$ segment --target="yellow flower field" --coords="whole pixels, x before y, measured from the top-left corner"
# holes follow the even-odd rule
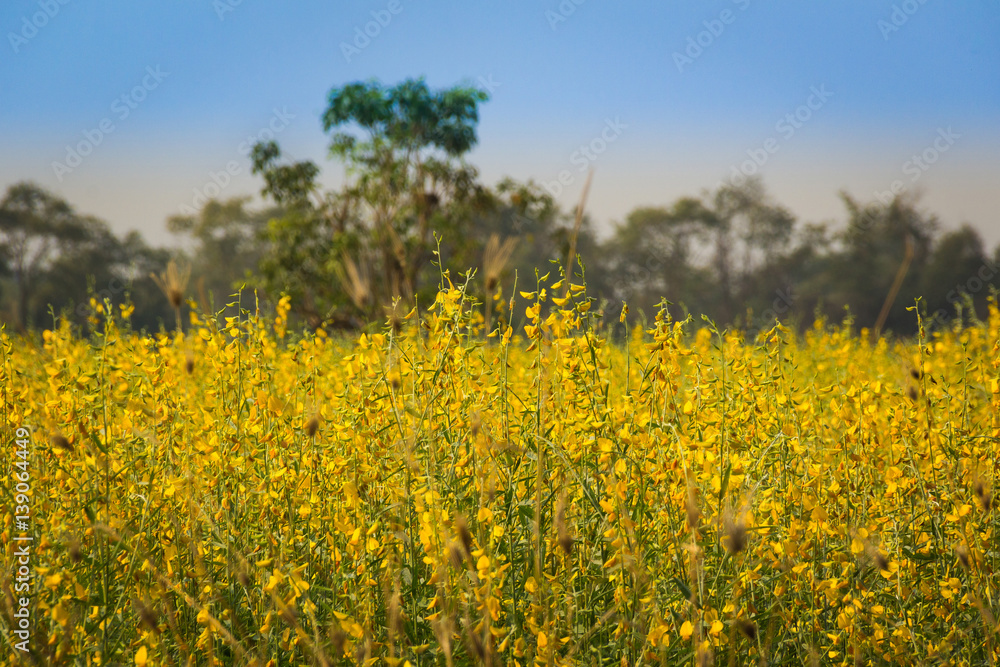
[[[993,664],[1000,656],[1000,546],[993,488],[1000,467],[1000,311],[993,305],[988,322],[905,341],[869,343],[867,333],[819,322],[802,336],[778,326],[749,342],[699,322],[675,323],[664,312],[644,328],[623,310],[629,340],[612,344],[595,322],[585,287],[546,281],[502,304],[500,330],[484,337],[482,307],[447,282],[433,306],[355,340],[287,332],[287,300],[273,319],[248,315],[219,324],[192,314],[182,333],[143,336],[130,332],[127,311],[92,302],[97,335],[84,340],[65,327],[24,338],[0,333],[4,456],[2,656],[5,664],[160,665],[508,665]],[[16,548],[32,535],[29,653],[17,649]],[[16,484],[26,470],[30,484],[30,531],[24,534],[14,521]],[[27,455],[15,455],[18,427],[31,431]]]

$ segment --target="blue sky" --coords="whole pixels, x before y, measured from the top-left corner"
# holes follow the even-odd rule
[[[680,196],[698,194],[740,171],[758,171],[774,198],[807,222],[844,221],[838,190],[867,201],[893,185],[924,192],[921,202],[949,227],[970,221],[994,246],[1000,239],[1000,0],[849,0],[818,2],[727,0],[682,3],[592,0],[544,0],[537,2],[398,0],[276,3],[259,0],[177,0],[167,3],[96,0],[7,0],[0,11],[0,187],[28,178],[63,196],[81,211],[101,216],[117,230],[139,229],[153,242],[168,242],[164,221],[204,193],[231,196],[260,192],[241,145],[271,128],[289,156],[317,160],[329,185],[340,183],[342,168],[328,159],[319,119],[330,87],[371,77],[390,83],[421,75],[437,88],[461,82],[492,88],[492,100],[482,108],[479,145],[469,157],[489,183],[508,175],[555,185],[561,172],[570,172],[557,199],[568,209],[578,198],[587,166],[595,170],[588,209],[604,231],[638,205],[668,204]],[[74,167],[66,149],[95,143]],[[352,44],[367,26],[372,38]]]

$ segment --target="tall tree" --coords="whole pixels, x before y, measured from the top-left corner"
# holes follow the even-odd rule
[[[884,326],[895,331],[912,330],[914,318],[906,309],[919,294],[920,276],[927,262],[939,223],[936,217],[919,211],[915,195],[900,195],[887,205],[874,202],[863,205],[842,192],[842,198],[848,213],[847,226],[838,238],[841,249],[830,264],[829,275],[836,280],[828,286],[827,298],[833,314],[838,314],[848,305],[861,327],[871,327],[875,324],[905,257],[908,237],[914,253],[900,290]]]
[[[1000,284],[1000,277],[991,268],[986,256],[980,235],[970,226],[964,225],[958,229],[948,232],[937,240],[925,268],[919,277],[919,290],[925,300],[927,313],[942,318],[949,318],[955,315],[957,305],[964,305],[963,292],[971,296],[980,313],[984,312],[990,284]]]
[[[460,86],[433,92],[421,78],[389,87],[375,81],[351,83],[331,90],[322,120],[324,130],[331,133],[330,155],[345,165],[347,182],[341,192],[320,197],[314,180],[319,170],[310,163],[279,165],[280,151],[275,143],[257,145],[254,151],[254,171],[265,176],[265,192],[290,209],[286,218],[272,224],[272,239],[280,256],[287,241],[301,237],[317,238],[334,253],[317,253],[308,264],[319,278],[338,280],[357,308],[362,295],[368,299],[363,303],[385,305],[397,296],[407,301],[420,292],[422,272],[427,269],[434,233],[447,236],[459,232],[474,207],[487,204],[484,189],[478,182],[478,172],[462,159],[477,141],[478,105],[489,97],[477,88]],[[335,295],[306,294],[318,302],[312,307],[317,315],[338,305]],[[290,284],[314,282],[294,275],[294,269],[283,260],[278,264],[288,269],[274,272]]]
[[[29,310],[32,295],[40,276],[57,253],[60,244],[85,239],[88,224],[64,201],[50,194],[34,183],[22,182],[9,187],[0,205],[0,242],[8,259],[15,293],[13,313],[15,325],[22,329],[30,325]]]
[[[19,328],[49,324],[50,311],[80,325],[86,326],[91,296],[118,304],[131,301],[135,308],[132,319],[133,326],[150,329],[157,327],[167,313],[155,286],[148,277],[151,270],[158,270],[166,262],[167,252],[150,248],[136,231],[121,238],[115,235],[104,221],[76,213],[69,204],[34,184],[20,183],[10,187],[0,205],[0,248],[12,267],[9,273],[14,295],[8,317]]]
[[[198,298],[208,302],[201,304],[204,309],[218,308],[228,302],[231,295],[243,285],[254,286],[258,282],[255,275],[266,250],[266,233],[268,220],[281,214],[279,209],[252,210],[247,207],[250,197],[236,197],[225,201],[209,200],[195,216],[172,216],[167,222],[168,231],[189,239],[195,244],[191,250],[192,278]],[[240,307],[252,308],[252,293],[242,293]]]
[[[719,281],[718,287],[721,310],[719,316],[722,321],[732,321],[739,313],[741,304],[753,303],[756,293],[766,294],[778,287],[772,283],[780,280],[776,274],[777,265],[791,240],[795,219],[786,209],[771,202],[760,178],[750,178],[742,186],[726,185],[712,195],[711,200],[714,216],[715,255],[714,262]]]
[[[715,214],[698,199],[687,197],[677,200],[671,207],[645,207],[636,209],[629,214],[624,223],[618,226],[609,242],[604,264],[613,288],[613,300],[624,300],[648,314],[652,314],[661,298],[666,298],[678,306],[675,314],[679,315],[681,305],[697,309],[705,305],[704,293],[707,282],[712,276],[705,271],[704,251],[716,224]]]

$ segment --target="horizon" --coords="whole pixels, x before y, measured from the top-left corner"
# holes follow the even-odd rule
[[[923,193],[919,207],[938,215],[945,230],[971,223],[990,250],[1000,242],[1000,224],[992,194],[1000,183],[1000,43],[1000,3],[852,2],[832,8],[726,0],[679,8],[564,0],[530,8],[493,5],[443,8],[445,3],[377,0],[363,6],[331,8],[312,1],[293,7],[257,5],[239,0],[189,0],[167,7],[91,7],[65,0],[11,3],[0,10],[5,46],[0,47],[0,89],[9,101],[0,110],[5,128],[0,186],[29,179],[64,198],[78,211],[102,218],[119,234],[135,228],[153,245],[180,245],[164,223],[216,190],[220,199],[248,195],[259,205],[262,180],[249,174],[249,140],[273,135],[289,158],[314,160],[327,187],[342,183],[343,167],[329,158],[319,118],[331,87],[374,78],[389,84],[421,76],[435,89],[463,82],[485,89],[492,98],[480,108],[479,143],[467,157],[488,185],[508,176],[543,184],[566,212],[576,206],[587,168],[595,171],[586,209],[602,238],[635,207],[671,205],[680,196],[697,196],[738,174],[759,174],[773,201],[787,207],[801,223],[826,221],[839,228],[846,216],[839,191],[866,203],[896,191]]]

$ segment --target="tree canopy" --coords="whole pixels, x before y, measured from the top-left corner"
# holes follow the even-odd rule
[[[466,156],[476,144],[480,108],[488,94],[467,84],[434,91],[420,78],[389,86],[373,80],[333,87],[320,121],[329,138],[329,157],[343,169],[343,185],[333,190],[320,186],[321,167],[309,161],[289,162],[275,141],[254,145],[250,157],[268,203],[254,209],[247,197],[208,201],[195,215],[171,216],[166,225],[184,245],[179,249],[150,248],[136,232],[119,238],[102,220],[76,212],[68,203],[31,182],[12,185],[0,202],[0,318],[20,328],[49,324],[52,312],[85,326],[90,296],[135,302],[134,324],[150,329],[169,324],[177,314],[149,275],[161,275],[171,258],[185,263],[193,279],[185,294],[207,314],[226,307],[249,308],[288,296],[301,322],[310,327],[357,329],[397,318],[414,306],[430,305],[441,279],[475,271],[472,287],[481,299],[487,324],[499,321],[518,276],[522,288],[553,262],[565,268],[575,247],[591,293],[615,313],[626,300],[632,311],[649,317],[665,298],[675,318],[694,312],[753,333],[780,319],[806,323],[818,316],[837,321],[847,312],[856,324],[904,333],[915,331],[916,319],[910,308],[917,298],[932,324],[982,314],[987,298],[1000,282],[1000,246],[990,253],[972,225],[947,226],[909,194],[887,203],[858,201],[843,193],[843,224],[803,224],[767,193],[760,178],[632,211],[602,239],[587,215],[578,227],[539,184],[506,178],[493,185],[485,184]]]

